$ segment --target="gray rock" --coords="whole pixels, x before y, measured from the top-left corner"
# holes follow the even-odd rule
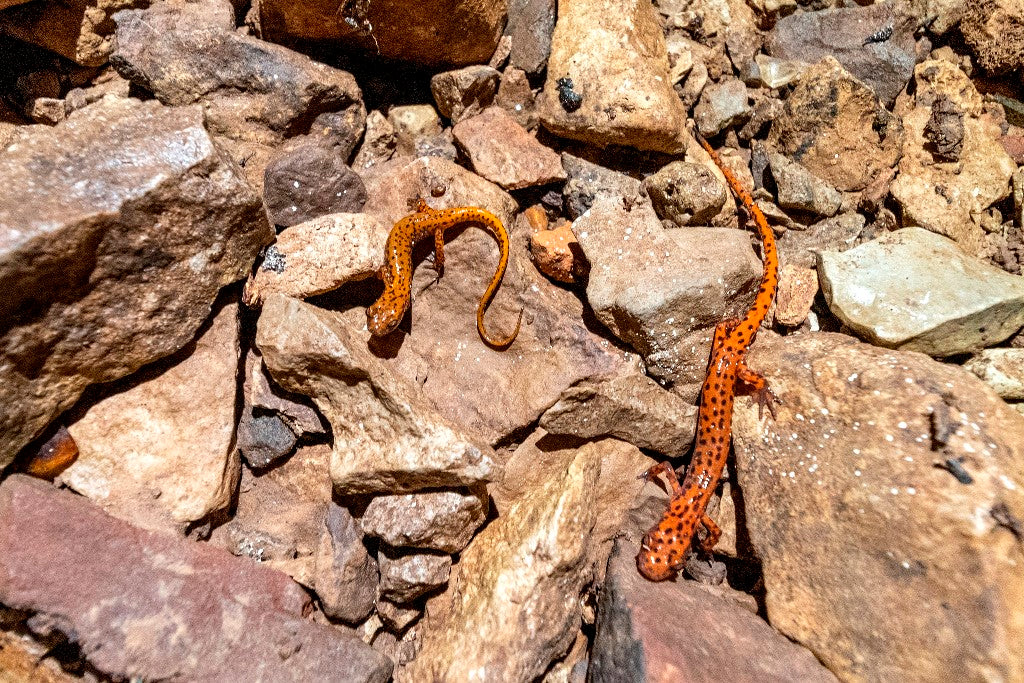
[[[384,495],[375,497],[367,506],[359,521],[365,534],[379,538],[392,547],[431,549],[449,553],[457,553],[466,547],[476,531],[486,520],[488,509],[488,499],[486,490],[481,488],[475,492],[466,490],[452,491],[435,491],[397,495]]]
[[[707,167],[701,164],[679,161],[674,161],[665,166],[657,172],[644,179],[643,185],[658,216],[679,225],[707,225],[722,210],[729,195],[728,190]]]
[[[400,605],[404,605],[447,584],[452,566],[452,557],[446,554],[418,553],[400,554],[392,552],[381,552],[378,557],[380,569],[380,595],[385,599]]]
[[[810,213],[818,216],[831,217],[839,210],[842,200],[842,195],[832,187],[799,164],[778,153],[769,153],[772,175],[776,183],[778,204],[781,208]]]
[[[395,151],[397,142],[394,128],[390,122],[380,111],[374,110],[367,115],[364,139],[353,162],[352,167],[360,173],[391,158]]]
[[[363,621],[373,610],[376,596],[379,571],[376,561],[369,555],[356,522],[347,509],[331,503],[327,509],[326,522],[317,552],[314,585],[323,610],[329,617],[353,624]]]
[[[540,74],[546,65],[551,47],[551,41],[556,19],[556,0],[510,0],[508,10],[508,22],[505,33],[511,37],[510,65],[533,75]]]
[[[866,225],[866,219],[862,214],[850,212],[822,220],[802,229],[798,226],[788,230],[776,240],[783,262],[806,268],[814,267],[817,262],[817,253],[824,250],[842,252],[852,248],[863,241],[861,237]]]
[[[268,467],[278,462],[291,453],[297,442],[297,436],[279,416],[272,414],[256,414],[250,409],[244,411],[238,425],[236,436],[238,449],[249,467],[259,469]]]
[[[501,74],[494,68],[484,65],[474,65],[457,70],[438,73],[431,77],[430,83],[431,91],[440,114],[451,120],[453,124],[465,119],[479,114],[493,103],[496,95]]]
[[[10,608],[30,611],[77,644],[91,666],[104,675],[117,679],[256,680],[317,680],[388,681],[393,663],[366,645],[351,631],[319,625],[302,618],[310,600],[286,575],[233,556],[220,549],[159,533],[143,531],[104,514],[83,498],[21,475],[12,475],[0,487],[0,600]],[[74,558],[73,576],[69,576],[69,558]]]
[[[118,379],[188,343],[207,316],[221,287],[246,275],[259,249],[273,238],[260,202],[235,165],[205,131],[200,107],[165,108],[155,102],[104,100],[72,114],[63,125],[24,132],[0,158],[0,181],[21,190],[0,200],[0,282],[10,291],[0,307],[0,399],[7,407],[0,419],[0,463],[6,464],[15,453],[80,396],[86,385]]]
[[[1005,339],[1024,326],[1024,278],[1010,275],[998,268],[966,254],[950,240],[920,228],[904,228],[843,253],[825,252],[819,255],[818,270],[823,292],[833,313],[860,336],[877,345],[917,351],[940,357],[976,351]]]
[[[624,174],[598,165],[567,153],[562,153],[562,163],[568,177],[563,189],[565,208],[569,217],[574,220],[589,210],[599,196],[617,197],[631,202],[644,197],[645,191],[641,182]]]
[[[747,88],[741,80],[731,78],[707,85],[704,89],[693,113],[694,120],[701,134],[707,137],[711,137],[732,126],[741,123],[750,116],[753,110],[748,101]]]
[[[300,144],[288,145],[272,158],[265,171],[264,199],[271,222],[278,226],[289,227],[329,214],[340,213],[358,213],[366,202],[367,196],[364,184],[359,175],[345,164],[344,158],[336,147],[321,144],[315,140],[303,140]]]

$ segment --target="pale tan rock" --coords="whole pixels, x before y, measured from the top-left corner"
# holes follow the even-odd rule
[[[1024,675],[1024,625],[1019,616],[1024,593],[1019,537],[1012,529],[1024,516],[1024,420],[979,380],[958,367],[938,363],[918,353],[881,350],[840,335],[823,333],[760,339],[747,358],[752,369],[763,374],[780,399],[774,419],[759,420],[757,406],[748,398],[738,400],[732,435],[749,539],[763,564],[767,620],[784,634],[811,649],[824,664],[843,680],[895,680],[908,677],[924,680],[1018,680]],[[940,464],[955,458],[974,482],[962,483]]]
[[[412,155],[417,156],[417,145],[420,140],[432,138],[440,135],[443,129],[440,118],[435,108],[427,103],[417,105],[404,105],[393,107],[388,112],[387,120],[394,132],[396,143],[395,153],[399,155]]]
[[[1019,0],[984,0],[978,3],[970,5],[971,10],[965,13],[959,26],[965,41],[975,56],[977,65],[992,75],[1018,72],[1024,65],[1024,4]]]
[[[363,142],[359,149],[351,166],[360,173],[391,158],[395,151],[397,143],[394,127],[388,119],[379,110],[373,110],[367,116],[365,134]]]
[[[288,228],[279,233],[275,243],[267,247],[263,261],[246,283],[243,298],[245,305],[259,307],[272,292],[302,299],[331,291],[350,281],[372,277],[384,262],[384,245],[391,228],[375,218],[361,213],[342,213],[319,217]]]
[[[448,582],[452,565],[452,557],[446,554],[425,552],[403,553],[388,551],[377,554],[380,568],[380,597],[400,605],[405,605],[430,592],[442,587]]]
[[[524,317],[518,337],[505,352],[485,347],[476,328],[476,313],[480,297],[493,277],[499,251],[492,236],[475,226],[447,231],[445,271],[439,282],[429,263],[416,261],[412,287],[413,301],[406,322],[394,334],[373,343],[394,373],[417,385],[419,393],[440,413],[489,444],[534,423],[541,413],[555,401],[563,389],[582,378],[613,373],[631,357],[585,327],[583,304],[572,292],[552,284],[529,260],[529,227],[511,221],[516,202],[500,188],[444,159],[423,158],[410,161],[395,159],[374,169],[367,181],[369,199],[363,211],[391,224],[409,213],[409,201],[425,196],[433,207],[479,206],[494,212],[510,233],[510,257],[506,274],[483,320],[491,334],[510,334],[521,309]],[[352,330],[365,327],[365,309],[357,308],[344,312]],[[364,343],[369,342],[369,334],[360,332]]]
[[[1007,400],[1024,400],[1024,348],[994,348],[984,350],[976,356],[970,359],[964,364],[964,368],[970,371],[984,381],[1003,398]]]
[[[144,528],[177,531],[228,506],[240,474],[238,454],[233,445],[236,381],[239,351],[238,306],[234,303],[224,306],[196,342],[194,348],[156,377],[143,377],[133,386],[106,398],[88,408],[82,417],[67,427],[81,450],[78,460],[61,475],[61,482],[101,505],[108,513]]]
[[[256,342],[273,377],[283,388],[311,396],[332,427],[334,442],[330,468],[335,491],[341,494],[386,493],[406,492],[426,488],[468,486],[488,480],[496,474],[493,454],[486,443],[477,442],[432,410],[421,398],[419,388],[394,374],[385,363],[368,350],[364,341],[346,326],[339,314],[275,294],[266,301],[258,325]]]
[[[1010,179],[1017,166],[999,143],[1000,129],[998,122],[983,112],[981,97],[968,77],[955,65],[939,60],[928,60],[916,66],[914,96],[900,96],[895,110],[903,119],[906,132],[905,153],[899,164],[899,173],[891,186],[891,193],[902,206],[905,225],[918,225],[951,238],[971,255],[980,255],[983,248],[984,230],[975,218],[994,203],[1008,197],[1010,190]],[[933,106],[939,97],[947,98],[962,112],[963,138],[958,161],[943,161],[934,159],[926,133]]]
[[[560,3],[548,64],[547,78],[539,103],[540,118],[544,126],[558,135],[600,146],[615,144],[670,153],[682,152],[689,137],[684,128],[686,111],[673,90],[664,37],[652,5],[644,0],[570,0]]]
[[[501,74],[497,69],[484,65],[474,65],[460,69],[438,73],[431,77],[431,91],[440,113],[454,123],[479,114],[493,103],[497,92]]]
[[[520,125],[502,107],[492,106],[477,115],[463,119],[455,125],[452,132],[456,143],[467,155],[474,171],[485,178],[508,190],[522,189],[531,186],[547,184],[567,178],[559,155],[549,148],[541,144]]]
[[[775,319],[777,323],[790,327],[799,327],[807,317],[819,288],[817,272],[813,269],[791,264],[786,264],[780,269],[778,289],[775,301]]]
[[[438,676],[452,680],[532,680],[544,672],[552,662],[569,651],[581,621],[580,593],[593,575],[593,546],[591,538],[598,517],[592,495],[600,480],[600,455],[594,447],[581,449],[562,473],[556,474],[513,504],[507,515],[494,520],[464,552],[450,579],[448,592],[428,602],[429,616],[423,621],[421,647],[415,660],[396,673],[396,681],[419,681]]]
[[[377,537],[392,547],[405,547],[429,549],[455,554],[465,548],[478,528],[484,524],[489,510],[489,501],[485,488],[479,487],[471,490],[433,491],[396,495],[375,496],[367,505],[359,520],[362,531],[369,536]]]

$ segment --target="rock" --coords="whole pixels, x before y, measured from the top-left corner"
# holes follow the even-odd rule
[[[521,309],[525,311],[521,331],[505,353],[484,346],[474,323],[479,299],[493,276],[498,250],[493,237],[475,227],[449,232],[445,249],[446,268],[439,282],[428,263],[416,263],[412,286],[413,298],[407,330],[379,340],[378,352],[385,357],[390,370],[416,385],[418,393],[439,412],[485,443],[494,443],[534,423],[566,387],[582,378],[615,372],[630,356],[586,328],[582,304],[575,294],[548,281],[528,258],[529,227],[511,220],[516,203],[498,187],[444,159],[426,158],[390,161],[367,184],[370,198],[364,210],[390,225],[408,213],[408,202],[418,196],[429,197],[433,207],[481,206],[493,212],[510,231],[510,260],[502,284],[484,318],[489,331],[502,334],[511,332]],[[350,329],[359,331],[362,344],[370,339],[364,331],[365,313],[361,306],[344,313]]]
[[[754,62],[757,68],[757,79],[760,84],[772,89],[781,88],[800,78],[808,67],[803,63],[771,57],[759,52],[755,57]],[[757,117],[757,112],[755,107],[754,117]]]
[[[830,217],[839,210],[842,200],[840,193],[802,166],[777,153],[769,153],[772,174],[776,184],[778,204],[781,208],[809,213],[819,216]]]
[[[389,601],[402,605],[409,603],[430,592],[444,586],[448,581],[452,565],[451,555],[425,553],[399,554],[383,552],[379,554],[380,572],[380,595]]]
[[[486,490],[480,488],[471,490],[434,491],[397,495],[379,495],[370,501],[360,519],[361,529],[367,535],[379,538],[393,548],[418,548],[456,554],[464,549],[480,526],[486,521],[489,505]]]
[[[235,139],[274,145],[305,130],[311,120],[324,113],[341,113],[352,120],[354,129],[361,131],[365,117],[360,91],[354,78],[348,73],[316,62],[305,56],[195,17],[195,4],[188,10],[161,2],[146,10],[126,10],[117,16],[117,48],[111,55],[111,62],[120,74],[137,86],[151,92],[164,104],[178,106],[202,102],[210,132]]]
[[[1024,400],[1024,348],[997,348],[983,350],[964,364],[964,368],[973,373],[988,384],[999,396],[1007,400]]]
[[[274,467],[258,473],[243,468],[233,517],[212,531],[209,542],[236,555],[246,557],[286,573],[303,585],[313,588],[315,577],[314,567],[325,516],[331,497],[331,484],[327,469],[330,455],[330,447],[321,444],[300,447],[292,457]]]
[[[74,403],[88,384],[113,381],[185,346],[208,315],[219,288],[245,275],[259,249],[273,237],[259,201],[233,164],[203,129],[203,112],[197,107],[165,108],[154,102],[104,100],[73,114],[61,126],[25,131],[0,157],[0,178],[6,186],[23,188],[18,194],[0,201],[0,281],[10,291],[0,308],[5,325],[0,349],[0,400],[8,407],[0,419],[0,463],[4,464],[58,415]]]
[[[246,406],[258,411],[275,413],[297,435],[326,435],[326,428],[322,419],[307,397],[285,391],[271,382],[261,358],[253,349],[249,349],[246,358],[245,370],[246,376],[243,388]]]
[[[599,196],[605,195],[629,202],[641,201],[646,191],[641,181],[621,173],[598,165],[567,153],[563,153],[562,162],[568,178],[563,188],[564,202],[568,217],[574,220],[588,211]]]
[[[288,227],[307,222],[328,214],[354,214],[361,210],[367,197],[363,182],[358,174],[346,165],[336,148],[303,140],[303,144],[286,147],[271,159],[265,171],[264,199],[271,222],[279,226]]]
[[[869,87],[852,76],[833,57],[826,57],[804,73],[785,102],[784,114],[773,121],[767,144],[790,159],[799,163],[816,176],[841,191],[854,191],[862,189],[896,163],[901,153],[903,133],[899,118],[892,116],[882,105]]]
[[[659,217],[681,226],[692,225],[707,225],[724,208],[729,190],[718,179],[716,175],[704,165],[682,161],[673,161],[645,179],[642,185],[650,197],[653,206]]]
[[[370,55],[428,66],[460,66],[487,62],[496,48],[506,17],[506,2],[499,0],[377,0],[348,4],[342,7],[328,3],[295,3],[284,0],[265,0],[258,5],[259,17],[264,39],[281,44],[311,43],[330,44],[360,49]]]
[[[817,273],[812,269],[787,263],[780,268],[779,282],[775,302],[775,320],[778,324],[790,327],[799,327],[807,318],[819,289]]]
[[[28,4],[4,2],[3,5],[24,5],[3,11],[0,15],[0,34],[11,36],[27,43],[34,44],[63,56],[72,61],[85,66],[98,67],[106,62],[112,50],[112,16],[119,11],[138,6],[137,0],[69,0],[69,2]]]
[[[475,172],[507,190],[513,190],[555,182],[566,178],[559,155],[539,142],[523,128],[501,107],[493,106],[476,116],[464,119],[453,127],[455,141],[468,157]]]
[[[914,96],[900,97],[895,111],[902,116],[906,133],[905,153],[899,164],[899,174],[891,185],[891,193],[902,207],[904,224],[921,226],[953,239],[972,255],[981,256],[985,231],[974,218],[993,204],[1008,196],[1015,164],[999,143],[1000,131],[998,123],[985,113],[981,97],[965,74],[955,66],[945,61],[930,60],[920,64],[915,71]],[[955,109],[961,111],[962,141],[958,161],[940,161],[933,156],[934,144],[928,139],[932,110],[944,96]]]
[[[571,284],[577,281],[577,274],[585,269],[579,244],[568,223],[563,223],[556,228],[533,231],[530,237],[530,254],[538,269],[547,276],[557,281]]]
[[[553,435],[572,435],[586,439],[608,436],[613,436],[641,448],[672,457],[677,457],[688,449],[694,438],[697,408],[668,391],[643,374],[630,373],[603,380],[584,380],[563,392],[558,401],[541,416],[540,426]]]
[[[942,35],[959,25],[969,6],[964,0],[911,0],[909,6],[912,12],[924,20],[929,22],[929,32],[935,35]]]
[[[919,228],[906,228],[883,236],[842,254],[826,252],[819,255],[818,273],[823,293],[833,313],[858,334],[876,345],[918,351],[934,356],[945,356],[973,352],[1002,341],[1024,326],[1024,278],[1010,275],[996,267],[967,255],[950,240]]]
[[[353,624],[363,621],[372,612],[375,603],[379,573],[377,563],[367,552],[357,523],[346,509],[330,502],[326,516],[326,524],[322,530],[316,556],[314,586],[323,610],[329,617]]]
[[[883,103],[891,104],[913,76],[914,66],[923,59],[929,48],[926,40],[919,47],[914,36],[921,19],[905,7],[874,4],[791,14],[780,19],[769,34],[764,50],[774,58],[814,64],[826,56],[832,56],[851,74],[869,87]]]
[[[965,12],[960,23],[960,29],[965,42],[975,56],[976,64],[992,75],[1019,72],[1024,65],[1024,6],[1017,0],[984,0],[978,4],[970,6],[970,11]]]
[[[422,626],[420,650],[415,660],[396,673],[397,682],[428,680],[431,676],[457,680],[533,680],[570,649],[581,622],[580,594],[592,576],[594,547],[591,539],[598,514],[591,495],[600,481],[601,461],[596,449],[581,449],[560,474],[555,474],[513,504],[507,515],[494,519],[464,552],[450,579],[448,591],[427,603],[429,613]],[[471,651],[472,657],[458,656]]]
[[[284,230],[278,234],[276,242],[267,248],[262,262],[246,283],[243,301],[250,306],[260,306],[273,292],[296,298],[306,298],[334,290],[348,282],[373,276],[384,263],[384,245],[391,228],[372,216],[359,213],[340,213],[312,219]]]
[[[237,448],[248,466],[255,469],[262,469],[276,464],[291,454],[297,442],[297,436],[279,416],[254,413],[251,409],[243,412],[238,424],[236,436]]]
[[[535,97],[525,72],[520,69],[509,67],[503,73],[495,100],[495,104],[505,110],[519,125],[528,130],[533,130],[537,128],[539,121],[536,109]]]
[[[506,28],[506,34],[511,37],[510,65],[529,74],[536,75],[541,73],[546,65],[551,48],[552,36],[556,22],[557,4],[555,0],[510,0],[508,11],[508,24]]]
[[[18,683],[24,681],[35,683],[77,683],[81,678],[68,673],[57,659],[50,654],[51,648],[37,641],[22,626],[18,632],[11,630],[0,630],[0,667],[5,683]],[[21,625],[5,623],[6,628]]]
[[[361,173],[373,167],[390,159],[395,152],[397,141],[394,128],[388,119],[377,109],[368,114],[366,122],[364,140],[352,164],[353,169]]]
[[[728,128],[740,123],[751,115],[753,109],[749,106],[747,89],[742,81],[730,78],[711,84],[704,88],[699,101],[694,109],[694,120],[700,133],[706,137],[713,137]]]
[[[87,87],[79,87],[73,88],[67,92],[64,101],[67,114],[71,113],[100,100],[108,96],[126,98],[130,96],[130,82],[122,77],[114,70],[108,66],[101,73],[91,80]]]
[[[784,634],[807,647],[842,680],[893,680],[909,674],[928,680],[1000,678],[1013,681],[1024,673],[1024,626],[1014,617],[1024,585],[1020,570],[1019,520],[1024,518],[1024,420],[970,373],[919,354],[878,349],[837,334],[806,334],[780,338],[760,338],[747,358],[753,371],[762,372],[781,400],[774,419],[759,420],[757,407],[745,398],[738,401],[733,426],[733,440],[749,538],[762,561],[767,619]],[[958,461],[974,483],[963,483],[936,462]]]
[[[780,635],[760,618],[724,599],[715,596],[692,581],[650,583],[639,574],[634,560],[640,545],[619,539],[616,543],[600,599],[589,677],[595,681],[683,680],[778,681],[837,681],[835,677],[817,661],[810,652]]]
[[[395,154],[400,155],[422,156],[424,151],[433,141],[442,136],[443,129],[440,118],[432,105],[423,104],[421,105],[403,105],[390,108],[387,119],[394,131],[396,142]]]
[[[384,624],[394,633],[403,633],[424,614],[421,606],[402,606],[380,597],[377,597],[376,606],[377,613]]]
[[[627,211],[620,200],[600,196],[588,213],[576,220],[572,227],[592,268],[586,290],[587,298],[597,317],[615,335],[638,351],[646,360],[649,373],[670,382],[703,382],[707,354],[697,349],[709,347],[711,331],[718,321],[746,310],[747,293],[757,286],[762,269],[745,232],[723,228],[691,228],[684,230],[664,230],[650,205],[642,203]]]
[[[329,670],[330,676],[353,681],[387,681],[393,664],[360,641],[352,632],[316,624],[301,618],[309,599],[285,574],[234,557],[220,549],[136,528],[110,517],[80,497],[27,477],[12,475],[0,487],[0,602],[9,607],[35,612],[36,623],[72,638],[98,675],[120,678],[223,680],[270,678],[276,680],[319,680]],[[69,558],[74,558],[74,581],[68,581]]]
[[[824,250],[840,252],[850,249],[864,241],[861,237],[865,229],[866,221],[864,215],[850,212],[822,220],[803,229],[794,229],[788,230],[776,240],[783,263],[805,268],[815,267],[817,262],[817,253]]]
[[[431,77],[430,86],[434,99],[441,114],[455,123],[478,115],[492,105],[496,95],[501,75],[496,69],[485,65],[474,65],[457,70],[438,73]]]
[[[653,8],[648,2],[637,0],[587,0],[562,6],[553,35],[546,82],[539,103],[541,119],[545,127],[557,135],[600,146],[613,144],[676,154],[685,148],[688,137],[684,128],[686,111],[672,88],[665,41]],[[622,88],[621,84],[628,81],[630,88]]]
[[[77,460],[79,453],[77,444],[66,427],[58,422],[55,427],[51,426],[46,432],[54,432],[37,446],[33,444],[26,448],[20,455],[14,469],[35,477],[52,480]]]
[[[495,466],[488,445],[473,440],[432,410],[421,397],[422,389],[399,377],[369,351],[362,340],[357,340],[335,313],[275,294],[266,301],[258,325],[256,342],[274,379],[285,389],[311,396],[332,427],[334,442],[330,470],[336,493],[345,494],[406,492],[424,488],[466,486],[491,479]],[[322,372],[325,362],[330,368],[329,375]]]
[[[77,461],[61,475],[62,483],[99,504],[107,513],[145,528],[182,532],[187,525],[228,507],[239,476],[238,454],[234,447],[236,380],[239,351],[238,306],[234,303],[223,306],[195,342],[157,368],[138,375],[87,409],[67,427],[81,452]]]

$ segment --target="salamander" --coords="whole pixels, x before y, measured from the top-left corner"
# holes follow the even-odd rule
[[[775,398],[764,378],[747,367],[744,358],[774,299],[778,281],[778,257],[774,236],[763,214],[747,191],[737,180],[706,141],[698,139],[725,176],[727,182],[754,219],[762,243],[763,273],[754,303],[742,318],[729,319],[718,324],[714,333],[707,375],[701,391],[694,454],[681,484],[671,464],[662,461],[640,476],[648,480],[664,475],[672,496],[663,517],[644,537],[637,559],[638,570],[649,580],[658,581],[673,577],[682,567],[698,526],[703,525],[708,534],[701,547],[710,554],[722,531],[706,513],[706,507],[721,477],[730,448],[732,412],[735,394],[752,395],[758,403],[760,415],[766,405],[774,416],[773,402]]]
[[[411,302],[412,268],[412,251],[415,244],[423,238],[433,235],[435,254],[434,266],[439,276],[443,270],[444,260],[443,244],[445,230],[466,223],[482,226],[494,235],[498,242],[500,253],[498,265],[491,281],[480,300],[477,312],[477,329],[484,342],[493,347],[500,349],[508,347],[518,335],[522,318],[522,309],[513,333],[504,338],[493,338],[487,332],[483,320],[484,314],[503,278],[509,258],[509,237],[500,220],[492,212],[476,207],[462,207],[439,210],[429,207],[423,199],[418,199],[416,212],[399,220],[389,234],[385,247],[385,262],[377,273],[385,286],[383,293],[367,310],[367,327],[373,336],[384,336],[397,328]]]

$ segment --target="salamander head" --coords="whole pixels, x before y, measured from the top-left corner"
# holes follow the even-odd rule
[[[393,298],[383,295],[367,309],[367,328],[373,336],[384,336],[394,331],[400,323],[405,313],[405,307],[399,307]]]
[[[673,578],[682,566],[686,549],[675,538],[666,536],[662,528],[663,524],[653,529],[644,537],[640,552],[637,556],[637,567],[641,574],[651,581],[660,581]]]

